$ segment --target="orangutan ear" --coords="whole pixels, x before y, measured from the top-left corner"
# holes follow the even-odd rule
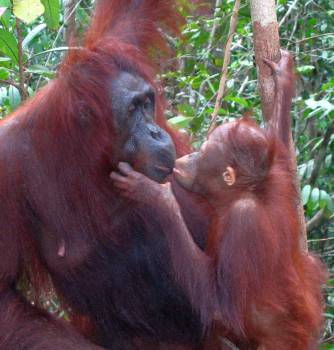
[[[229,186],[233,186],[235,184],[236,178],[235,170],[231,167],[228,166],[223,174],[223,179],[225,183]]]

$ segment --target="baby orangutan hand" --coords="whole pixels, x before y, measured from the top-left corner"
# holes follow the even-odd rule
[[[158,202],[160,203],[160,201],[165,202],[175,201],[175,199],[171,189],[170,183],[160,184],[152,180],[146,176],[134,170],[127,162],[121,162],[118,164],[119,172],[111,172],[110,177],[113,181],[114,186],[116,187],[121,191],[121,195],[123,196],[141,203],[149,204],[153,205]]]

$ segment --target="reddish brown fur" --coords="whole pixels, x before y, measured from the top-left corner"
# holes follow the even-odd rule
[[[222,132],[221,139],[215,138],[215,142],[223,142],[225,161],[237,170],[237,180],[236,185],[223,194],[220,200],[213,205],[216,209],[209,231],[208,254],[215,258],[217,269],[217,286],[222,322],[233,340],[243,349],[249,349],[253,343],[266,349],[285,350],[295,350],[316,349],[322,321],[322,300],[320,287],[323,282],[323,273],[317,260],[306,253],[300,251],[300,229],[295,208],[296,193],[291,172],[288,166],[289,161],[287,150],[271,132],[266,134],[248,121],[241,120],[227,134]],[[263,139],[247,138],[244,127],[256,128]],[[262,168],[263,172],[255,171]],[[246,163],[245,155],[249,157]]]

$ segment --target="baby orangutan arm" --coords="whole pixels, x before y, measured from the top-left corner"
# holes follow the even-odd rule
[[[295,78],[293,56],[287,51],[281,49],[281,58],[278,63],[265,59],[264,62],[271,68],[275,82],[275,98],[272,116],[266,128],[270,130],[279,137],[286,147],[290,147],[291,123],[290,113],[292,98],[294,94],[294,84]]]
[[[171,189],[170,183],[162,184],[155,182],[144,175],[135,171],[128,163],[120,162],[119,167],[120,173],[113,172],[109,175],[113,181],[114,186],[118,188],[123,196],[140,203],[160,208],[159,213],[159,218],[161,225],[164,229],[163,233],[166,237],[171,255],[175,277],[178,282],[187,293],[193,305],[201,315],[204,324],[208,323],[213,304],[216,302],[213,299],[216,294],[213,290],[213,278],[212,265],[209,257],[196,245],[185,224],[178,204]]]

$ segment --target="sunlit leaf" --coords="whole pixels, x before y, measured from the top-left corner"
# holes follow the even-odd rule
[[[303,204],[306,205],[310,197],[311,191],[312,189],[310,185],[306,185],[302,190],[301,195]]]
[[[35,20],[38,17],[44,13],[44,7],[41,2],[40,0],[13,0],[13,11],[16,16],[23,21],[28,24]]]
[[[193,119],[193,118],[186,117],[182,116],[178,116],[170,119],[168,121],[171,125],[177,128],[184,128],[188,126]]]
[[[319,202],[320,196],[320,192],[318,188],[314,188],[311,193],[311,197],[310,198],[314,204],[317,204]]]
[[[305,66],[301,66],[297,67],[297,72],[302,73],[308,73],[312,72],[315,68],[314,66],[310,65],[303,65]]]
[[[235,103],[240,105],[246,108],[250,107],[249,106],[248,101],[244,99],[236,96],[233,96],[229,95],[231,96],[227,96],[223,99],[226,101],[228,101],[235,102]]]
[[[330,111],[334,110],[334,104],[333,104],[326,100],[323,100],[317,101],[313,99],[309,99],[305,101],[306,105],[313,110],[320,109],[328,111]]]

